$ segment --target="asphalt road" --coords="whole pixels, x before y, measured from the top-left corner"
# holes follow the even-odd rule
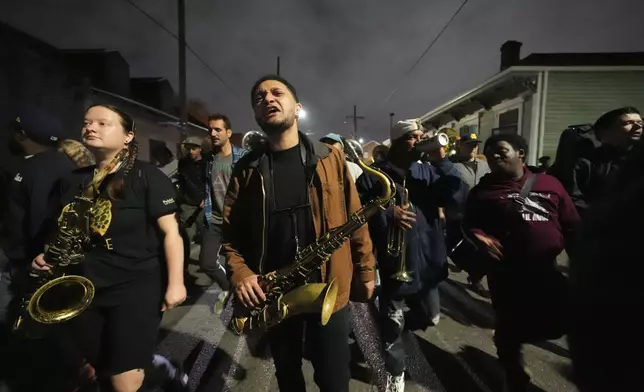
[[[405,339],[408,356],[407,391],[494,392],[501,390],[502,371],[497,364],[493,342],[493,315],[489,301],[467,290],[464,273],[452,273],[449,280],[441,285],[442,319],[438,326],[421,332],[407,333]],[[238,337],[226,328],[231,312],[228,308],[218,317],[212,310],[220,289],[215,285],[199,289],[190,282],[189,299],[182,307],[172,310],[164,316],[158,349],[159,353],[176,359],[183,363],[189,374],[191,391],[278,391],[272,360],[268,349],[261,337]],[[352,325],[356,339],[351,344],[353,356],[351,391],[384,391],[386,376],[373,312],[366,304],[351,304]],[[568,378],[570,367],[565,340],[544,342],[538,346],[526,345],[524,350],[526,363],[533,376],[534,391],[563,392],[576,390]],[[311,391],[318,391],[313,380],[313,369],[306,359],[303,364],[304,374]],[[207,281],[195,265],[190,265],[188,274],[201,283]],[[199,252],[195,247],[193,257]]]

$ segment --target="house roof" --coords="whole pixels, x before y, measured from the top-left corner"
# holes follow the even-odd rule
[[[524,66],[644,66],[644,52],[624,52],[620,53],[557,53],[547,54],[535,53],[528,56],[521,60],[517,65]]]
[[[578,53],[532,54],[524,58],[514,65],[494,75],[479,85],[419,117],[423,124],[436,127],[451,120],[458,120],[481,109],[488,109],[504,100],[512,98],[536,88],[536,77],[539,72],[546,71],[620,71],[637,70],[644,71],[644,52],[626,52],[622,53]]]

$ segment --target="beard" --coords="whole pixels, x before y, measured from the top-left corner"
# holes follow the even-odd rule
[[[283,133],[294,125],[295,121],[295,115],[291,116],[286,116],[280,120],[270,122],[266,121],[263,117],[256,116],[256,122],[265,133],[269,136],[274,135],[278,135]]]
[[[7,146],[8,150],[12,155],[17,156],[24,156],[26,155],[24,147],[18,142],[12,138],[11,137],[8,141]]]

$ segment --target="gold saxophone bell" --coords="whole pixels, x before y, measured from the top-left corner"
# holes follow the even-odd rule
[[[320,321],[323,326],[327,324],[333,312],[337,297],[338,287],[336,279],[333,279],[329,284],[321,283],[307,284],[291,291],[285,294],[280,301],[283,308],[287,311],[289,316],[304,313],[321,313]]]
[[[234,317],[231,324],[232,329],[236,334],[240,335],[247,329],[253,329],[257,328],[264,330],[280,323],[285,319],[299,314],[310,313],[320,313],[320,321],[323,326],[327,324],[333,313],[338,291],[337,279],[333,279],[329,284],[322,283],[306,284],[288,292],[272,305],[264,308],[255,320],[251,317]]]
[[[64,275],[50,281],[38,288],[28,302],[28,310],[29,314],[34,321],[43,324],[52,324],[64,322],[72,319],[84,311],[91,303],[95,294],[95,288],[91,281],[83,276],[71,275]]]

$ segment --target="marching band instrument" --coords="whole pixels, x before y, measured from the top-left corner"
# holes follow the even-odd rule
[[[78,271],[80,263],[84,260],[84,254],[90,242],[90,222],[99,188],[105,177],[118,165],[125,161],[128,155],[128,150],[123,148],[110,163],[93,177],[92,183],[83,190],[80,196],[76,196],[73,201],[64,208],[58,220],[58,226],[54,239],[47,244],[44,257],[47,263],[51,266],[49,270],[43,271],[31,270],[30,275],[32,279],[27,294],[21,299],[19,313],[13,327],[14,332],[23,329],[25,322],[34,321],[41,324],[52,324],[64,322],[72,319],[84,311],[92,302],[95,292],[94,284],[84,276],[73,274]]]
[[[242,147],[247,150],[251,150],[256,149],[266,143],[266,137],[265,133],[261,132],[262,131],[251,130],[244,135],[242,139]]]
[[[358,163],[353,156],[357,154],[358,160],[362,161],[364,155],[364,151],[362,145],[358,141],[351,139],[346,139],[345,144],[344,151],[347,157],[355,163]],[[352,150],[356,153],[354,154],[351,153],[350,149],[354,149]]]
[[[398,265],[398,270],[391,276],[394,280],[407,283],[413,280],[407,268],[406,260],[407,230],[397,227],[392,223],[389,228],[387,248],[387,252],[389,256],[396,260],[396,264]],[[409,208],[413,208],[409,200],[408,191],[405,187],[407,181],[403,180],[401,191],[400,204],[398,205],[402,207],[409,204]]]
[[[389,206],[395,193],[395,186],[390,177],[381,171],[364,164],[350,144],[349,150],[350,156],[363,170],[376,176],[383,185],[383,193],[350,216],[344,225],[331,229],[310,245],[297,253],[293,264],[276,271],[260,276],[258,282],[266,297],[266,301],[258,308],[248,309],[237,298],[233,296],[233,318],[230,323],[233,331],[238,334],[257,329],[264,330],[278,324],[287,318],[302,313],[320,313],[321,324],[326,325],[332,315],[337,295],[337,282],[306,284],[308,278],[322,267],[330,258],[333,252],[340,248],[350,236],[379,211]]]

